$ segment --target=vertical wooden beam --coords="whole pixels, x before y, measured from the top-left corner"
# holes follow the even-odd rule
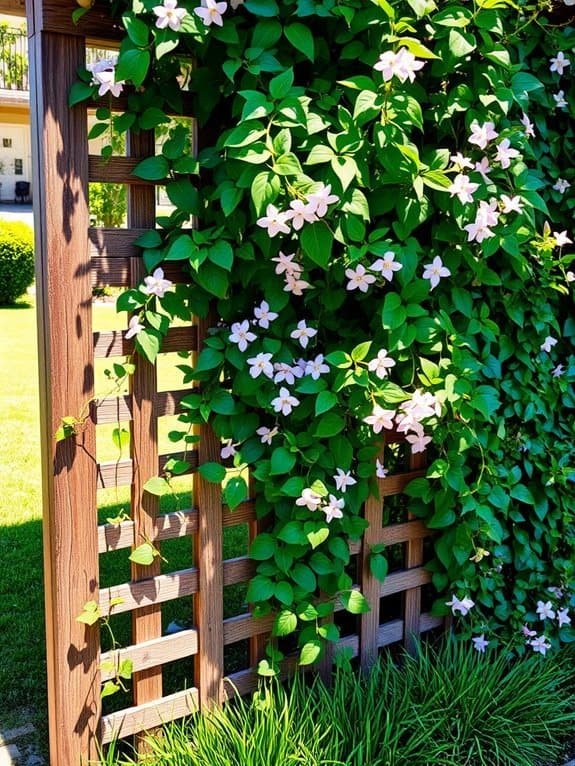
[[[414,653],[419,636],[419,627],[421,611],[421,587],[406,590],[404,597],[404,643],[406,650],[410,653]],[[423,538],[407,541],[405,551],[405,567],[408,569],[421,566],[423,562]],[[409,455],[408,466],[410,471],[418,470],[424,468],[426,464],[426,453],[418,453]],[[412,514],[408,514],[408,521],[414,518]]]
[[[132,408],[133,416],[131,423],[131,451],[134,467],[133,481],[131,489],[132,517],[134,521],[134,538],[136,547],[153,537],[154,522],[159,510],[159,498],[144,491],[143,487],[147,480],[158,473],[158,426],[153,404],[157,386],[157,368],[140,356],[136,359],[136,369],[131,381]],[[128,227],[133,228],[155,228],[155,187],[131,185],[128,191]],[[132,637],[134,645],[162,635],[161,606],[152,605],[134,611],[132,615]],[[160,699],[162,695],[162,667],[156,667],[133,674],[134,704],[139,705]],[[131,157],[147,157],[155,154],[155,143],[153,131],[136,133],[128,132],[127,155]],[[160,558],[156,557],[152,565],[143,567],[132,563],[132,579],[136,580],[160,574],[161,566]],[[136,287],[143,279],[147,272],[140,258],[131,258],[131,283]]]
[[[371,573],[369,561],[371,552],[371,547],[379,541],[382,524],[383,503],[381,498],[382,494],[382,480],[378,480],[378,486],[380,493],[380,499],[370,496],[366,501],[364,507],[364,515],[369,525],[364,534],[359,555],[361,578],[361,589],[371,608],[370,612],[361,615],[360,622],[359,652],[361,669],[366,672],[374,665],[378,657],[378,637],[380,618],[380,600],[381,584]],[[383,449],[380,458],[383,462]]]
[[[87,231],[89,223],[87,196],[88,161],[86,107],[68,108],[68,92],[77,78],[76,70],[85,60],[84,38],[42,31],[42,3],[29,0],[31,76],[30,98],[33,132],[34,204],[43,492],[43,514],[50,760],[53,765],[72,766],[96,757],[96,738],[100,715],[99,639],[97,626],[90,628],[75,620],[85,602],[98,599],[98,552],[96,498],[95,428],[89,419],[75,437],[56,443],[54,436],[62,417],[85,415],[94,385],[90,262]]]
[[[198,532],[195,538],[195,560],[199,575],[199,590],[195,598],[195,614],[199,638],[199,651],[195,659],[195,683],[199,690],[200,706],[205,708],[223,701],[223,663],[224,659],[223,612],[223,555],[222,546],[223,524],[221,486],[207,481],[197,472],[194,478],[194,501],[198,509]],[[220,462],[221,444],[209,424],[200,427],[199,464],[207,462]],[[198,319],[198,338],[200,348],[213,319],[209,316],[205,319]]]

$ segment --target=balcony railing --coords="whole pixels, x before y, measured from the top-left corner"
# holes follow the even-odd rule
[[[11,28],[6,24],[0,24],[0,89],[19,91],[29,91],[28,49],[26,31]]]

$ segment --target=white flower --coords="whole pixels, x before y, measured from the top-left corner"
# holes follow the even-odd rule
[[[412,427],[414,433],[406,435],[406,441],[410,443],[411,447],[411,453],[414,454],[425,452],[428,444],[433,440],[430,436],[426,436],[422,427],[418,424]]]
[[[525,136],[529,138],[530,137],[535,137],[535,132],[533,123],[530,120],[527,114],[523,111],[522,117],[520,121],[525,129]]]
[[[521,213],[523,209],[521,197],[517,195],[510,197],[508,195],[502,194],[501,198],[502,208],[502,212],[506,214],[513,212]]]
[[[315,212],[317,207],[314,203],[309,202],[306,204],[300,200],[295,200],[290,203],[290,210],[285,213],[286,220],[291,220],[294,230],[298,231],[302,229],[305,223],[313,223],[319,220]]]
[[[505,137],[497,146],[496,155],[495,159],[500,162],[502,168],[505,169],[509,168],[511,164],[511,160],[519,156],[520,154],[518,150],[511,147],[510,140]]]
[[[546,336],[543,342],[540,347],[540,350],[547,353],[550,353],[552,348],[558,343],[558,340],[551,336]]]
[[[356,479],[352,477],[351,471],[347,471],[347,472],[340,468],[336,468],[336,475],[333,476],[336,485],[336,489],[341,492],[345,493],[348,486],[352,486],[356,484]]]
[[[564,374],[565,370],[563,365],[562,364],[558,364],[553,370],[551,375],[555,378],[561,377]]]
[[[266,216],[262,217],[257,220],[257,225],[263,228],[267,228],[270,238],[274,237],[279,233],[289,234],[290,230],[286,222],[287,220],[287,213],[279,211],[273,204],[269,204],[266,209]]]
[[[151,276],[147,276],[144,280],[145,285],[140,287],[140,289],[143,293],[150,295],[155,295],[160,298],[163,298],[165,294],[173,285],[171,281],[164,278],[164,272],[162,268],[158,267]]]
[[[556,108],[565,108],[569,105],[565,98],[565,94],[563,90],[559,90],[557,94],[553,94],[553,98],[556,103]]]
[[[441,278],[448,277],[452,274],[443,264],[442,260],[439,256],[435,256],[432,263],[428,264],[424,264],[424,271],[422,275],[422,278],[430,281],[430,289],[433,290],[440,282]]]
[[[380,272],[386,281],[392,281],[394,272],[401,270],[403,267],[401,263],[395,261],[395,253],[391,251],[387,251],[382,258],[378,259],[369,267],[371,271]]]
[[[368,367],[369,371],[374,372],[379,379],[383,379],[387,377],[390,369],[397,363],[394,360],[387,356],[388,353],[386,349],[381,349],[378,353],[376,358],[372,360],[368,363]]]
[[[452,184],[447,189],[452,197],[456,195],[462,203],[473,202],[473,193],[479,188],[479,184],[470,181],[469,176],[462,174],[458,174],[454,179]]]
[[[537,635],[537,631],[529,629],[528,625],[524,624],[522,628],[522,635],[527,638],[529,638],[533,637]],[[530,642],[525,642],[528,643]]]
[[[296,376],[298,378],[303,376],[303,371],[297,366],[292,367],[291,365],[282,362],[278,362],[274,364],[275,375],[274,378],[274,383],[278,383],[285,382],[289,385],[294,385]]]
[[[349,292],[357,289],[366,294],[370,285],[376,282],[376,277],[368,273],[362,264],[358,264],[355,270],[350,268],[345,270],[345,277],[349,280],[346,288]]]
[[[177,0],[163,0],[163,5],[154,6],[153,11],[157,15],[156,28],[163,29],[168,27],[174,31],[178,31],[181,25],[183,19],[187,13],[186,9],[177,7]],[[224,5],[225,11],[225,2],[219,5]]]
[[[474,163],[468,158],[464,156],[460,151],[455,154],[450,156],[450,160],[454,165],[453,169],[459,172],[465,169],[474,169]]]
[[[536,611],[540,619],[554,619],[555,613],[551,601],[544,602],[540,600],[537,603]]]
[[[393,419],[395,415],[395,411],[385,409],[376,404],[373,409],[372,414],[363,419],[365,423],[372,426],[374,433],[379,434],[383,429],[392,430],[394,426]]]
[[[265,444],[271,445],[273,439],[278,433],[278,428],[276,425],[272,430],[267,427],[263,426],[258,428],[256,432],[261,438],[261,442]]]
[[[476,163],[474,168],[476,172],[480,174],[484,182],[487,184],[490,182],[489,175],[492,171],[489,161],[488,157],[484,156],[481,161]]]
[[[311,287],[310,283],[295,276],[291,274],[286,274],[286,283],[283,291],[291,292],[294,296],[302,296],[304,290]]]
[[[139,316],[133,316],[130,321],[128,329],[124,336],[126,340],[130,339],[138,335],[141,331],[145,329],[144,325],[140,324],[139,320]]]
[[[250,331],[250,324],[248,320],[242,320],[244,321],[232,324],[231,329],[231,333],[228,339],[233,343],[237,343],[240,351],[245,352],[249,344],[257,339],[256,335]]]
[[[457,596],[453,595],[451,601],[445,602],[447,606],[451,606],[452,614],[455,615],[458,611],[462,616],[466,616],[470,610],[474,607],[475,603],[468,597],[464,597],[461,601]]]
[[[280,251],[277,257],[270,259],[276,263],[275,272],[278,276],[285,272],[286,275],[290,274],[299,275],[303,269],[299,263],[293,261],[295,254],[287,255]]]
[[[566,280],[568,283],[575,282],[575,272],[569,271],[567,271],[566,274]]]
[[[562,51],[559,51],[556,56],[550,59],[550,71],[558,73],[561,77],[564,73],[565,68],[569,67],[571,62],[565,55]]]
[[[306,348],[310,339],[317,335],[317,330],[313,328],[308,328],[306,324],[305,320],[300,320],[297,325],[297,329],[293,331],[289,336],[295,340],[298,340],[300,344],[303,348]]]
[[[103,96],[109,92],[115,97],[119,97],[123,90],[124,80],[116,82],[115,77],[115,62],[107,59],[101,59],[93,64],[90,68],[92,75],[93,84],[99,84],[98,95]]]
[[[262,373],[269,378],[273,378],[274,374],[274,365],[271,363],[272,353],[259,353],[254,357],[247,360],[247,361],[250,366],[249,372],[251,377],[255,379],[259,377]]]
[[[477,651],[484,654],[490,642],[486,640],[484,634],[479,635],[481,636],[473,637],[471,639],[474,647]]]
[[[383,463],[378,459],[376,459],[376,477],[380,479],[385,479],[390,471],[388,469],[384,468]]]
[[[534,652],[539,653],[545,657],[547,651],[551,648],[551,644],[547,639],[545,635],[542,635],[527,642],[532,646]]]
[[[296,506],[306,507],[313,512],[317,511],[322,502],[322,497],[310,488],[305,488],[302,492],[301,496],[295,501]]]
[[[396,53],[392,51],[387,51],[380,55],[378,62],[374,65],[374,69],[382,72],[383,79],[387,82],[395,76],[403,83],[408,79],[412,82],[415,80],[415,72],[421,70],[426,63],[418,60],[404,46]]]
[[[571,244],[572,240],[567,236],[567,231],[565,230],[561,232],[553,232],[553,234],[555,241],[557,247],[562,247],[567,244]]]
[[[308,194],[307,198],[313,212],[319,218],[324,217],[327,213],[329,205],[339,202],[339,198],[336,194],[331,194],[331,185],[324,185],[318,191]]]
[[[202,0],[202,6],[194,9],[194,13],[202,19],[205,26],[209,26],[213,23],[219,26],[223,26],[223,21],[222,16],[227,9],[227,2],[217,2],[217,0]]]
[[[240,445],[237,443],[233,444],[231,439],[226,439],[228,440],[224,440],[224,445],[221,449],[221,459],[226,460],[232,457],[236,454],[236,447]]]
[[[498,205],[497,200],[492,200],[491,202],[481,201],[476,214],[475,222],[464,226],[464,230],[468,232],[468,242],[475,240],[480,243],[485,239],[494,236],[494,233],[490,227],[497,224],[499,218]]]
[[[263,329],[268,329],[270,323],[277,319],[279,315],[276,313],[271,311],[268,303],[264,300],[259,307],[254,308],[254,316],[255,316],[257,325]]]
[[[473,120],[470,126],[472,133],[468,140],[471,143],[477,145],[480,149],[485,149],[490,141],[498,137],[499,134],[494,130],[495,126],[493,122],[488,121],[481,125],[479,124],[477,120]]]
[[[289,390],[284,387],[280,387],[279,396],[273,399],[271,403],[275,411],[279,413],[280,412],[286,416],[290,414],[293,408],[298,406],[300,402],[297,398],[291,396]]]
[[[324,358],[323,354],[318,354],[314,360],[307,361],[305,364],[304,373],[307,376],[311,376],[313,380],[318,380],[322,374],[329,373],[330,369],[328,365],[324,362]]]
[[[556,182],[552,188],[560,193],[560,194],[564,194],[571,185],[567,180],[562,178],[558,178]]]
[[[345,501],[342,499],[338,499],[333,495],[329,493],[329,502],[320,508],[326,514],[326,522],[330,523],[334,518],[338,519],[343,517],[342,509],[345,507]]]
[[[557,611],[557,618],[559,629],[564,625],[571,624],[571,619],[569,616],[569,610],[566,608]]]

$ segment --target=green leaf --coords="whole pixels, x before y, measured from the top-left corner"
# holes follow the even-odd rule
[[[405,323],[407,317],[406,310],[402,303],[401,297],[396,293],[391,292],[386,295],[383,306],[381,315],[382,321],[382,325],[385,330],[393,330],[398,328]]]
[[[371,611],[369,604],[363,595],[359,591],[354,590],[344,591],[339,595],[345,609],[352,614],[362,614]]]
[[[369,559],[370,570],[373,576],[380,582],[384,582],[388,571],[388,560],[380,553],[372,553]]]
[[[129,558],[132,562],[144,566],[148,566],[152,564],[156,556],[159,555],[157,550],[149,543],[144,543],[133,550],[130,555]]]
[[[281,182],[274,172],[267,171],[258,174],[252,183],[251,190],[252,199],[258,216],[263,214],[269,204],[273,204],[276,200],[281,190]]]
[[[145,483],[143,489],[149,493],[156,496],[162,496],[166,494],[170,490],[170,486],[166,479],[161,477],[152,477]]]
[[[315,592],[317,585],[316,577],[311,568],[306,565],[298,562],[293,568],[290,573],[293,580],[296,583],[304,590],[308,593],[312,593]]]
[[[313,35],[309,27],[300,23],[294,23],[284,28],[284,32],[285,36],[294,47],[305,55],[309,60],[313,62],[315,58],[315,48]]]
[[[294,598],[292,586],[287,581],[283,581],[278,583],[275,587],[275,596],[283,605],[290,606],[293,602]]]
[[[300,163],[296,155],[292,153],[287,153],[277,158],[274,163],[273,170],[277,175],[299,175],[302,171]]]
[[[143,50],[137,49],[129,49],[121,52],[116,69],[115,76],[116,83],[123,80],[131,81],[135,86],[140,86],[144,82],[150,66],[151,60],[151,55],[149,50]]]
[[[285,72],[273,78],[270,82],[269,87],[270,95],[276,100],[280,100],[285,98],[291,89],[294,81],[294,75],[293,68],[288,68]]]
[[[95,85],[91,85],[77,80],[71,87],[68,99],[68,103],[70,107],[89,99],[98,92]]]
[[[228,241],[220,240],[208,249],[208,259],[225,270],[230,271],[232,267],[234,258],[233,250],[231,245]]]
[[[532,493],[529,488],[522,484],[517,484],[511,488],[510,493],[511,497],[523,503],[533,505],[535,504],[535,500]]]
[[[238,506],[246,500],[248,496],[248,490],[246,482],[243,477],[231,477],[223,489],[223,495],[222,497],[224,504],[228,506],[231,511],[235,510]]]
[[[326,438],[334,436],[340,433],[345,427],[345,419],[336,413],[333,412],[329,412],[322,416],[315,429],[314,434],[317,438]]]
[[[275,619],[272,632],[274,636],[281,637],[286,636],[294,632],[297,627],[297,616],[292,612],[288,610],[282,610]]]
[[[306,536],[308,541],[313,549],[317,548],[320,545],[329,537],[329,527],[326,525],[316,530],[307,532]]]
[[[322,651],[322,642],[319,640],[313,640],[304,644],[301,650],[299,660],[299,665],[304,666],[312,664],[318,660]]]
[[[262,575],[256,575],[250,582],[247,590],[246,599],[248,603],[267,601],[274,595],[275,589],[273,581]]]
[[[149,42],[149,33],[150,31],[148,25],[131,13],[126,13],[122,15],[122,20],[130,39],[135,45],[142,48],[147,46]]]
[[[90,601],[85,603],[81,614],[76,617],[76,621],[92,626],[100,619],[101,615],[98,603],[95,601]]]
[[[315,411],[316,416],[320,415],[328,411],[338,404],[338,398],[332,391],[321,391],[316,398]]]
[[[316,264],[326,269],[330,261],[333,243],[333,235],[328,227],[325,223],[321,221],[310,225],[305,225],[300,236],[300,242],[306,256]]]
[[[169,175],[169,162],[162,156],[154,156],[152,157],[148,157],[137,164],[132,173],[134,175],[144,180],[158,181],[163,180]]]
[[[107,680],[103,685],[99,696],[103,699],[104,698],[112,695],[121,690],[120,685],[116,682],[111,680]]]
[[[244,7],[256,16],[269,17],[274,17],[279,15],[279,9],[276,0],[246,0]]]
[[[268,533],[262,533],[257,535],[251,544],[249,551],[250,558],[260,561],[268,560],[268,559],[273,558],[276,548],[276,544],[274,536]]]
[[[289,521],[277,534],[277,538],[286,543],[292,545],[304,545],[307,539],[302,523],[297,521]]]
[[[279,447],[274,450],[271,459],[271,466],[270,475],[282,475],[290,472],[296,463],[296,455],[284,447]]]
[[[212,483],[221,483],[224,479],[226,475],[226,471],[225,467],[218,463],[214,462],[208,462],[199,466],[198,471],[203,478]]]
[[[218,266],[210,262],[207,262],[200,267],[196,277],[199,285],[205,289],[209,293],[219,298],[225,298],[229,287],[229,278],[226,272]]]

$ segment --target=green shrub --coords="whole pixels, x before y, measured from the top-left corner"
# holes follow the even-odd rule
[[[507,652],[488,652],[485,656],[451,640],[437,649],[422,647],[415,657],[403,656],[398,664],[388,652],[367,677],[359,675],[346,663],[336,671],[330,689],[317,679],[309,688],[299,676],[286,692],[278,683],[263,687],[250,701],[240,700],[200,718],[167,726],[161,738],[150,737],[150,753],[136,761],[120,759],[116,745],[109,750],[106,765],[137,763],[141,766],[285,766],[292,764],[346,766],[532,766],[560,761],[564,741],[572,737],[575,724],[575,697],[573,693],[572,659],[566,651],[561,659],[534,657],[512,660]]]
[[[126,187],[118,184],[104,183],[93,183],[89,185],[89,204],[90,222],[92,226],[100,226],[108,228],[114,228],[121,227],[126,219],[127,209]]]
[[[10,222],[0,221],[0,304],[12,304],[23,294],[34,279],[34,256],[33,233],[29,226],[20,222]]]

